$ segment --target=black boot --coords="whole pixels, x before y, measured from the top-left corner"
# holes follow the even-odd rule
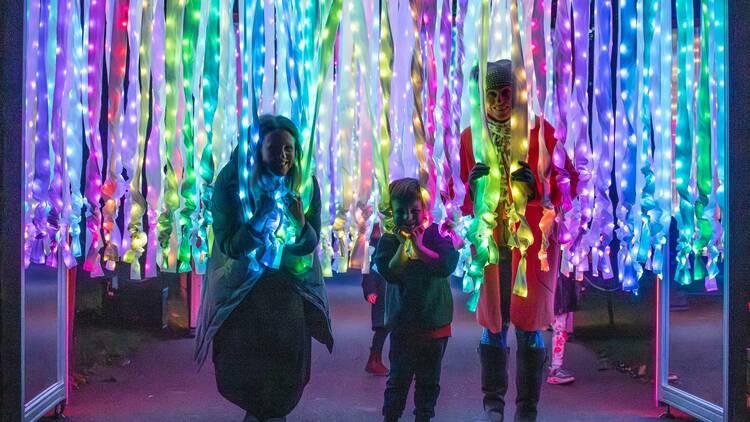
[[[546,361],[546,349],[542,348],[518,348],[517,353],[516,385],[517,391],[515,422],[527,422],[536,421],[537,415],[537,406],[540,396],[544,370]]]
[[[508,349],[484,344],[480,344],[479,348],[481,367],[481,383],[483,395],[483,406],[484,412],[481,421],[492,422],[502,422],[504,419],[505,395],[508,387],[508,374],[507,369],[508,353]]]

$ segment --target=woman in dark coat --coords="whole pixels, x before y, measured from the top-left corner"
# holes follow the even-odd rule
[[[311,336],[326,345],[330,351],[333,345],[327,297],[316,251],[319,242],[321,201],[318,183],[313,177],[313,192],[311,202],[305,211],[297,193],[301,191],[301,147],[297,127],[286,117],[265,115],[260,117],[260,141],[254,153],[248,192],[252,218],[243,218],[239,187],[237,149],[219,175],[215,184],[212,204],[214,244],[203,289],[195,359],[202,365],[213,340],[213,359],[218,390],[226,399],[247,411],[245,421],[283,420],[295,408],[310,377]]]

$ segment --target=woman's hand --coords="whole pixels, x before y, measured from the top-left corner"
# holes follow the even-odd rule
[[[378,297],[377,294],[373,293],[371,293],[367,295],[367,300],[370,304],[374,305],[376,302]]]
[[[469,177],[470,183],[476,182],[479,179],[488,175],[490,170],[490,167],[483,163],[479,162],[474,165],[471,171]]]
[[[294,221],[297,227],[303,227],[305,224],[304,208],[303,207],[301,198],[297,196],[288,195],[285,200],[287,207],[287,211],[289,215]]]
[[[261,195],[257,201],[257,205],[249,222],[256,232],[262,232],[265,227],[269,214],[271,214],[277,205],[275,200],[271,197],[266,195]]]
[[[516,182],[525,183],[529,191],[529,200],[535,199],[537,192],[537,187],[535,178],[533,173],[528,163],[523,161],[519,161],[520,168],[519,168],[511,174],[511,181]]]

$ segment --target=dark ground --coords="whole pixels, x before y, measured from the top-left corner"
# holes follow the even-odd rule
[[[216,391],[212,365],[208,363],[198,374],[191,361],[193,340],[129,329],[105,329],[89,326],[78,331],[78,343],[95,355],[98,363],[88,369],[88,382],[73,392],[66,414],[74,422],[105,421],[241,421],[244,412],[225,401]],[[358,279],[352,276],[339,276],[328,284],[336,343],[333,354],[329,355],[321,345],[313,343],[312,378],[299,405],[289,417],[289,421],[379,421],[385,380],[364,373],[370,339],[368,304],[363,300]],[[612,362],[608,370],[599,370],[603,363],[596,351],[611,340],[589,341],[590,334],[608,332],[596,326],[606,324],[606,306],[601,310],[604,296],[592,294],[577,320],[580,326],[567,350],[565,365],[576,373],[578,380],[571,386],[544,386],[540,408],[540,421],[654,421],[662,411],[653,404],[653,385],[648,378],[638,379],[610,367],[619,360],[619,353],[606,353]],[[481,394],[479,386],[479,365],[476,349],[480,331],[472,314],[465,310],[463,294],[456,290],[454,329],[443,363],[441,391],[435,421],[473,421],[481,410]],[[615,307],[616,320],[624,325],[628,314],[627,297],[622,295]],[[630,348],[649,348],[636,336],[627,342]],[[511,384],[507,399],[512,402],[515,396],[515,388]],[[510,403],[505,414],[511,418],[514,406]],[[639,356],[632,360],[634,365],[647,357]],[[173,319],[180,319],[179,312],[174,312]],[[406,412],[412,410],[411,398]],[[515,363],[511,357],[511,375]],[[404,420],[413,419],[408,412]]]

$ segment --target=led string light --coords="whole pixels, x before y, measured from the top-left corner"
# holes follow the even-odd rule
[[[690,267],[688,260],[692,252],[692,246],[694,234],[694,193],[690,186],[692,177],[693,157],[693,129],[692,116],[694,65],[694,35],[692,2],[685,0],[677,0],[676,5],[678,33],[677,52],[678,56],[678,88],[675,136],[675,184],[679,199],[679,209],[677,217],[679,235],[677,246],[677,266],[675,272],[675,280],[679,283],[685,285],[690,284],[691,280]]]
[[[667,241],[668,231],[671,223],[672,193],[672,172],[673,168],[672,151],[672,71],[673,55],[672,32],[672,11],[671,2],[665,0],[659,3],[655,31],[655,44],[652,50],[653,74],[658,76],[652,80],[653,92],[659,93],[652,103],[655,108],[651,111],[654,116],[654,156],[656,207],[652,219],[653,255],[651,268],[657,275],[663,275],[664,264],[667,254]]]
[[[131,264],[130,278],[137,280],[141,280],[141,257],[145,251],[148,244],[148,238],[143,226],[143,219],[148,207],[142,188],[146,143],[146,131],[148,127],[148,115],[151,98],[151,51],[153,20],[153,7],[147,0],[143,0],[141,4],[139,21],[135,21],[140,30],[140,37],[131,39],[139,44],[131,43],[131,66],[133,66],[134,54],[136,45],[138,53],[136,61],[137,69],[131,67],[129,84],[139,84],[140,90],[137,95],[138,101],[132,104],[140,109],[136,112],[136,122],[127,121],[134,125],[135,136],[137,140],[137,147],[133,160],[133,174],[130,181],[130,220],[127,229],[130,235],[130,249],[126,251],[122,261]],[[135,4],[131,4],[130,12],[134,11]],[[128,98],[132,101],[133,96],[129,93]],[[131,30],[136,31],[132,25]]]
[[[55,88],[48,83],[46,53],[49,40],[49,19],[51,11],[51,3],[43,0],[40,4],[38,9],[40,13],[38,39],[36,46],[36,64],[33,74],[35,78],[35,93],[36,111],[32,128],[34,132],[32,199],[30,215],[32,216],[29,236],[30,242],[30,262],[37,264],[45,264],[47,256],[50,252],[50,236],[47,217],[48,212],[51,207],[48,190],[51,182],[52,161],[54,157],[50,155],[49,143],[50,139],[50,91]]]
[[[164,0],[154,0],[153,5],[153,13],[154,18],[152,30],[153,38],[151,54],[152,65],[151,70],[153,98],[153,112],[151,120],[151,128],[147,141],[146,150],[145,167],[147,187],[146,198],[148,205],[147,217],[148,221],[148,245],[144,273],[146,279],[157,275],[157,258],[160,254],[158,234],[159,214],[163,200],[162,189],[163,184],[162,169],[162,161],[165,136],[164,130],[166,102],[165,55],[165,31]]]
[[[443,147],[444,159],[442,165],[442,180],[440,192],[440,196],[446,211],[445,222],[451,226],[441,225],[441,235],[449,234],[455,246],[459,247],[464,243],[458,234],[461,214],[460,207],[465,195],[464,185],[460,179],[460,171],[453,171],[460,163],[460,150],[459,139],[460,133],[461,99],[463,79],[462,69],[464,56],[462,35],[467,4],[467,0],[453,2],[454,10],[451,6],[452,1],[443,1],[439,37],[442,57],[443,79],[443,93],[441,101],[443,132]]]
[[[614,133],[615,119],[612,104],[612,58],[611,54],[613,43],[613,13],[611,1],[602,1],[595,4],[594,57],[592,123],[592,145],[595,174],[594,183],[595,196],[592,222],[589,231],[591,250],[591,274],[596,277],[600,276],[606,280],[613,278],[610,254],[610,245],[613,239],[614,221],[613,206],[610,194],[612,167],[614,156]]]
[[[65,143],[67,135],[66,121],[68,102],[66,97],[70,84],[74,83],[74,73],[68,73],[68,64],[71,60],[68,37],[72,36],[69,30],[69,23],[72,18],[72,6],[70,0],[61,0],[56,5],[57,9],[54,21],[50,21],[50,28],[54,25],[56,36],[54,47],[54,85],[50,118],[51,122],[50,144],[52,148],[53,164],[53,175],[48,193],[51,207],[47,217],[50,241],[50,252],[47,256],[46,265],[57,268],[57,255],[61,251],[66,266],[75,265],[75,261],[71,255],[68,240],[68,214],[70,196],[66,188],[70,182],[67,170],[67,160],[65,150]]]
[[[414,105],[412,111],[412,121],[416,154],[419,161],[419,180],[422,187],[427,187],[432,179],[432,171],[435,167],[429,165],[432,161],[427,143],[427,132],[424,122],[425,111],[423,106],[424,74],[423,58],[425,47],[421,41],[424,35],[430,29],[424,29],[430,18],[427,14],[422,3],[415,0],[411,0],[410,5],[415,37],[413,54],[411,60],[411,82]],[[427,204],[426,209],[431,210],[433,189],[422,190],[423,198]],[[430,223],[432,218],[430,213]]]
[[[82,158],[82,153],[83,126],[86,110],[82,101],[86,97],[85,90],[86,72],[82,25],[81,24],[82,11],[80,2],[68,2],[73,4],[71,12],[68,39],[68,45],[69,57],[73,58],[67,61],[66,71],[69,78],[67,90],[68,94],[67,105],[63,117],[66,121],[64,150],[66,171],[70,188],[63,187],[65,207],[63,211],[63,224],[67,223],[70,237],[69,255],[65,252],[64,256],[68,269],[77,264],[74,258],[81,256],[80,238],[81,210],[83,206],[83,199],[80,188],[81,184]],[[63,239],[67,237],[62,229]]]
[[[165,62],[166,98],[164,136],[164,160],[163,207],[158,218],[158,234],[161,253],[159,259],[160,268],[165,271],[175,271],[176,255],[172,248],[174,225],[174,214],[180,206],[181,201],[178,191],[179,182],[176,170],[176,161],[180,155],[177,130],[181,85],[178,73],[180,68],[182,39],[181,35],[183,23],[184,3],[176,1],[170,1],[167,5],[167,10],[165,16]]]
[[[709,247],[712,241],[714,226],[714,222],[717,218],[716,213],[716,204],[711,201],[713,190],[712,128],[709,77],[709,43],[711,23],[709,12],[708,0],[702,0],[700,14],[700,62],[698,88],[696,98],[696,134],[695,138],[696,174],[697,195],[695,205],[695,212],[697,224],[697,234],[694,244],[694,280],[704,280],[706,291],[712,291],[717,290],[716,277],[719,273],[718,267],[710,255],[716,255],[715,251],[711,254]]]
[[[503,185],[510,187],[510,195],[502,194],[510,234],[507,245],[520,251],[520,259],[514,279],[513,294],[523,297],[527,297],[528,289],[526,279],[526,258],[527,250],[534,241],[534,237],[525,215],[529,193],[524,183],[512,181],[511,176],[516,169],[519,161],[527,161],[529,146],[529,118],[527,102],[527,75],[523,65],[524,59],[523,45],[530,45],[523,30],[523,11],[519,9],[517,0],[511,0],[510,11],[512,26],[512,37],[511,60],[514,65],[514,105],[511,116],[511,140],[510,145],[501,146],[500,163],[501,174]]]
[[[726,94],[725,42],[726,38],[726,3],[722,1],[711,0],[709,4],[710,18],[712,22],[710,36],[710,53],[712,67],[709,74],[713,75],[712,122],[712,140],[714,138],[712,154],[714,158],[713,184],[715,201],[718,208],[718,218],[714,220],[714,233],[709,251],[710,253],[709,259],[713,261],[713,265],[717,265],[719,259],[724,250],[723,240],[724,230],[722,223],[723,213],[726,207],[724,184],[725,177],[726,123],[726,112],[725,108]]]
[[[554,101],[552,106],[551,121],[555,129],[555,137],[558,141],[552,153],[552,161],[556,175],[556,183],[561,196],[561,206],[556,217],[558,228],[558,243],[562,249],[561,264],[561,272],[568,275],[572,268],[569,251],[572,246],[574,233],[571,227],[576,218],[572,213],[573,208],[571,186],[571,174],[566,164],[574,148],[567,142],[568,125],[568,109],[572,94],[571,90],[573,75],[571,4],[571,0],[563,0],[557,2],[557,11],[555,28],[552,43],[554,54]]]
[[[129,229],[131,222],[133,203],[131,189],[138,157],[138,132],[141,115],[141,93],[139,79],[140,40],[143,9],[141,0],[129,0],[128,13],[128,25],[127,42],[129,55],[128,60],[128,73],[127,104],[123,103],[123,117],[116,138],[120,145],[123,172],[127,176],[122,181],[123,211],[123,223],[122,238],[119,249],[122,261],[125,261],[125,256],[132,248],[132,239]],[[131,265],[131,274],[133,269]]]
[[[375,175],[378,186],[378,211],[380,215],[380,229],[387,233],[393,232],[394,227],[393,216],[390,204],[390,197],[388,189],[389,181],[389,158],[391,154],[391,128],[390,117],[391,83],[393,76],[393,63],[394,59],[393,52],[393,40],[387,2],[380,2],[379,19],[380,24],[379,39],[380,43],[379,64],[380,92],[382,99],[382,104],[380,116],[380,132],[379,145],[373,147],[373,160],[375,167]]]
[[[590,5],[587,0],[573,0],[573,33],[574,55],[573,59],[574,71],[571,88],[570,111],[576,118],[569,119],[567,135],[574,147],[574,165],[578,178],[576,196],[573,214],[579,218],[572,228],[574,236],[570,259],[577,280],[582,281],[584,273],[589,270],[589,255],[591,247],[587,242],[586,232],[591,222],[594,199],[593,162],[590,139],[588,135],[589,119],[588,107],[589,101],[588,91],[589,73],[589,45]]]
[[[100,242],[101,213],[99,209],[101,194],[103,155],[101,144],[101,136],[99,130],[99,121],[101,110],[101,98],[102,62],[104,50],[105,20],[105,0],[91,0],[88,16],[88,35],[87,39],[88,51],[88,79],[87,83],[88,97],[88,123],[86,139],[88,144],[89,155],[86,165],[86,180],[85,195],[87,200],[86,225],[89,232],[87,239],[87,254],[83,269],[90,272],[93,277],[103,276],[103,271],[101,267],[99,251],[102,246]]]
[[[108,96],[109,102],[107,112],[108,131],[107,168],[106,179],[101,188],[101,193],[104,200],[102,230],[105,246],[103,257],[107,269],[112,272],[120,258],[120,247],[121,235],[117,224],[119,201],[123,193],[124,182],[122,178],[122,147],[117,136],[124,119],[122,107],[124,90],[124,79],[126,70],[128,11],[129,4],[127,0],[117,0],[114,5],[114,19],[111,35],[111,44],[108,51],[111,55],[110,60],[110,69],[108,85]]]

